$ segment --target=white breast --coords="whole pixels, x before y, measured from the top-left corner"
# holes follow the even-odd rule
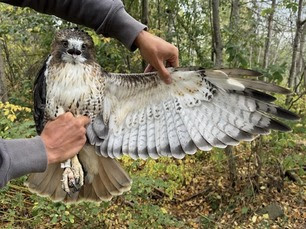
[[[48,73],[46,77],[47,91],[47,105],[46,110],[48,114],[51,118],[57,117],[59,115],[64,112],[69,111],[73,112],[75,115],[84,114],[85,111],[92,112],[91,107],[87,104],[92,104],[101,97],[101,90],[96,76],[97,72],[93,66],[84,64],[73,64],[67,63],[57,66],[50,66],[48,69]]]

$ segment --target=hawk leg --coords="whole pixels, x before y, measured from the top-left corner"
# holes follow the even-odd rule
[[[66,168],[65,169],[63,173],[62,186],[63,190],[68,194],[74,193],[80,190],[80,189],[84,184],[84,174],[82,166],[79,161],[77,155],[70,159],[68,160],[64,163],[62,163],[62,167]]]

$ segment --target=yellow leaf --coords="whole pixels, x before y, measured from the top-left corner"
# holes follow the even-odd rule
[[[104,43],[108,43],[112,40],[109,38],[104,37],[103,39],[102,37],[102,39]]]
[[[15,114],[9,114],[7,117],[11,122],[15,122],[13,121],[17,118]]]
[[[162,212],[162,213],[167,214],[167,210],[166,209],[162,207],[163,208],[160,208]]]

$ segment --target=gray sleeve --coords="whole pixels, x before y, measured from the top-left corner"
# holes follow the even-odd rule
[[[6,140],[0,139],[0,188],[6,185],[9,180],[22,176],[29,173],[42,172],[47,168],[47,156],[45,148],[40,136],[29,139]]]
[[[36,11],[57,16],[68,21],[86,26],[95,30],[96,32],[105,36],[113,37],[117,39],[129,49],[134,50],[137,48],[132,45],[139,32],[147,28],[142,24],[129,15],[125,10],[123,4],[120,0],[0,0],[2,2],[18,6],[26,7],[30,7],[36,10]]]

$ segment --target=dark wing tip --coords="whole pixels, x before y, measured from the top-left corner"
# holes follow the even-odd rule
[[[287,94],[292,94],[292,91],[286,88],[279,86],[278,86],[280,90],[280,92],[278,93],[289,95]]]
[[[290,111],[280,107],[277,107],[277,114],[278,114],[277,116],[285,119],[292,120],[300,120],[300,117],[296,114]]]
[[[276,97],[273,96],[260,91],[248,88],[246,88],[245,91],[248,95],[256,99],[267,102],[272,102],[276,100]]]
[[[280,121],[273,119],[271,119],[268,128],[271,129],[280,131],[285,132],[291,131],[291,128],[283,123],[280,122]]]

